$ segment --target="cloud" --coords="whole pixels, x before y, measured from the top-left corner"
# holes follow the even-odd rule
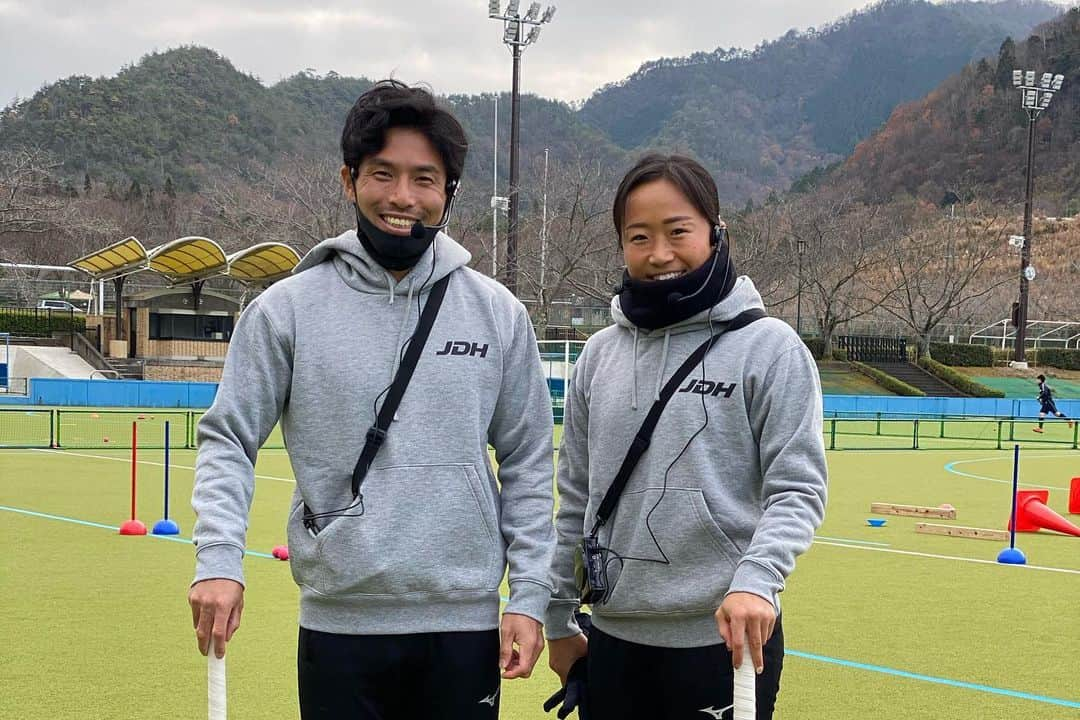
[[[408,82],[424,81],[440,93],[472,93],[508,90],[511,78],[510,54],[501,42],[502,28],[487,17],[487,0],[326,0],[306,3],[287,0],[234,1],[188,0],[149,4],[127,0],[0,0],[0,105],[17,95],[27,97],[43,85],[72,74],[111,75],[146,53],[186,44],[207,45],[231,60],[239,68],[271,83],[307,68],[375,79],[391,75]],[[752,48],[793,28],[819,27],[865,4],[865,0],[757,0],[753,3],[693,0],[556,0],[558,11],[553,22],[543,28],[538,43],[525,51],[522,64],[522,90],[565,100],[583,99],[601,85],[622,79],[649,60],[729,47]]]

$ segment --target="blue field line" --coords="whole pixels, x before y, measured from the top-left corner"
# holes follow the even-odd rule
[[[40,518],[66,522],[74,524],[119,532],[119,527],[90,521],[44,513],[0,505],[0,510]],[[157,539],[183,543],[191,545],[192,539],[179,536],[157,535],[148,532],[147,536]],[[262,558],[276,559],[270,554],[248,550],[244,554]]]
[[[867,671],[880,673],[909,679],[999,695],[1071,708],[1080,708],[1080,702],[1027,693],[943,678],[939,678],[885,667],[786,649],[785,655]],[[105,524],[0,505],[0,510],[35,517],[119,532],[119,527]],[[163,536],[148,534],[149,537],[190,544],[192,540],[176,536]],[[248,550],[246,554],[262,558],[276,559],[272,555]],[[503,603],[508,602],[508,598],[502,596]]]
[[[885,674],[908,679],[998,695],[1070,708],[1080,708],[1080,702],[1034,694],[973,683],[931,676],[875,665],[828,657],[794,650],[786,649],[785,655],[867,671]]]

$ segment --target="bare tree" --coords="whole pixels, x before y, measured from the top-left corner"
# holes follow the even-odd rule
[[[260,165],[237,169],[229,176],[216,179],[205,193],[204,219],[214,227],[223,245],[241,247],[272,240],[289,244],[303,254],[324,239],[338,235],[345,228],[353,225],[349,203],[344,200],[337,162],[328,157],[287,156],[272,167]]]
[[[788,261],[786,265],[793,285],[803,290],[823,341],[825,359],[832,358],[832,337],[841,325],[873,313],[891,295],[891,287],[871,287],[879,277],[873,270],[880,266],[888,235],[888,223],[880,206],[864,206],[845,193],[834,196],[800,199],[785,206],[784,243]],[[799,241],[804,245],[800,264]]]
[[[53,176],[61,163],[48,152],[40,148],[28,147],[17,147],[0,151],[0,237],[9,233],[22,233],[39,234],[47,232],[60,221],[67,205]]]
[[[612,297],[612,287],[620,277],[622,264],[615,233],[611,226],[611,205],[617,182],[608,163],[581,150],[570,159],[551,161],[548,174],[547,223],[543,226],[543,178],[534,178],[528,185],[525,242],[519,255],[519,270],[522,287],[535,301],[534,321],[538,337],[543,338],[550,320],[553,303],[579,295],[606,303]],[[531,164],[542,171],[543,162]],[[546,242],[541,243],[542,235],[546,235]]]
[[[905,324],[917,335],[918,357],[929,357],[930,338],[934,330],[947,318],[966,323],[980,310],[980,301],[988,297],[998,288],[1014,279],[1013,275],[998,268],[1003,267],[996,261],[1006,252],[1008,220],[987,205],[976,201],[956,208],[955,217],[945,218],[935,215],[917,220],[902,240],[892,244],[884,274],[885,286],[897,289],[881,299],[882,309]]]

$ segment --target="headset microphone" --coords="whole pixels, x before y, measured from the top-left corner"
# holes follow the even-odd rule
[[[668,294],[666,300],[668,304],[676,304],[682,301],[685,297],[683,293],[676,291]]]
[[[424,239],[425,235],[425,227],[422,221],[418,220],[411,226],[410,235],[413,239],[420,240]]]

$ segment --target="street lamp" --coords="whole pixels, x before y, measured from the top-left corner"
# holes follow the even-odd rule
[[[551,21],[555,13],[555,6],[550,6],[540,15],[540,3],[534,1],[523,16],[519,11],[520,0],[510,0],[505,12],[500,12],[498,0],[489,0],[489,18],[502,21],[504,25],[503,41],[510,51],[513,59],[510,155],[510,174],[508,196],[508,222],[506,248],[504,263],[505,273],[505,285],[512,293],[517,294],[518,187],[519,164],[518,159],[520,132],[520,59],[525,48],[538,40],[541,26]],[[525,34],[525,26],[531,26],[529,33]]]
[[[805,249],[806,241],[800,237],[797,241],[798,263],[798,280],[797,303],[797,333],[801,338],[801,296],[803,285],[803,256]]]
[[[1032,244],[1033,176],[1035,125],[1039,114],[1048,108],[1054,94],[1061,90],[1064,78],[1062,74],[1043,73],[1037,84],[1035,71],[1013,70],[1013,85],[1021,91],[1022,106],[1027,113],[1029,121],[1025,203],[1021,252],[1020,285],[1018,309],[1016,319],[1017,329],[1014,348],[1014,366],[1023,368],[1027,366],[1025,353],[1029,284],[1034,275],[1033,268],[1029,270]]]

